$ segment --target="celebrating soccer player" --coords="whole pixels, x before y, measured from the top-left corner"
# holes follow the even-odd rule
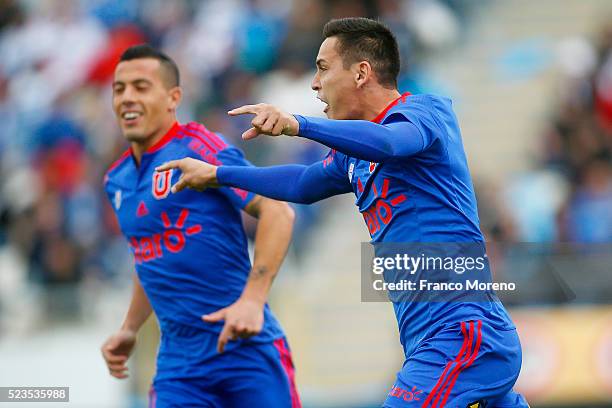
[[[145,44],[126,49],[115,71],[113,85],[113,107],[123,134],[131,146],[110,168],[105,178],[105,188],[135,258],[136,271],[132,298],[123,326],[102,345],[102,353],[111,375],[117,378],[127,378],[126,362],[134,348],[137,331],[154,310],[162,332],[157,361],[157,371],[150,394],[151,406],[162,407],[176,406],[294,408],[300,406],[293,377],[293,365],[287,342],[279,324],[266,303],[268,291],[285,255],[291,236],[294,215],[289,205],[234,188],[225,187],[204,192],[187,191],[170,195],[170,188],[180,175],[175,169],[157,173],[154,168],[169,160],[188,156],[219,165],[249,166],[240,151],[199,123],[179,124],[176,119],[176,109],[181,99],[178,67],[169,57]],[[259,218],[255,241],[255,257],[251,267],[240,210]]]
[[[273,106],[264,104],[244,106],[230,111],[230,115],[253,114],[252,127],[243,134],[244,140],[263,135],[283,135],[304,137],[329,146],[331,150],[325,160],[308,166],[290,165],[259,168],[212,164],[186,158],[163,165],[158,170],[180,169],[183,175],[171,190],[178,192],[186,188],[199,189],[219,185],[239,187],[268,197],[302,203],[310,203],[337,194],[352,192],[357,196],[356,205],[363,216],[373,241],[377,243],[483,243],[484,239],[480,230],[475,197],[458,124],[449,99],[431,95],[400,94],[396,87],[400,64],[398,48],[394,35],[381,23],[363,18],[331,20],[324,28],[324,39],[316,60],[317,71],[311,85],[326,106],[327,119],[290,115]],[[527,407],[523,397],[512,390],[521,367],[521,347],[514,325],[497,297],[485,302],[411,302],[395,301],[394,306],[406,359],[385,402],[385,407],[485,407]]]

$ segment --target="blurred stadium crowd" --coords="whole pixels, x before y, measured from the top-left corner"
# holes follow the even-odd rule
[[[476,183],[481,217],[481,225],[490,240],[508,242],[552,242],[609,243],[612,239],[612,24],[601,28],[596,38],[571,38],[559,46],[558,76],[556,83],[556,96],[550,98],[549,118],[543,122],[541,134],[537,135],[536,148],[530,163],[531,169],[522,174],[510,177],[501,184],[491,185]]]
[[[219,0],[203,1],[20,1],[2,0],[0,4],[0,118],[0,192],[0,245],[12,245],[23,255],[30,280],[48,286],[68,286],[87,279],[111,279],[129,264],[129,256],[102,188],[102,178],[106,169],[126,147],[116,125],[110,105],[112,76],[118,56],[130,45],[146,42],[163,49],[176,60],[180,68],[185,94],[179,115],[181,121],[200,120],[213,130],[222,133],[245,150],[248,158],[259,165],[283,162],[311,162],[321,158],[325,150],[313,143],[292,144],[290,148],[280,143],[260,143],[242,144],[239,136],[247,126],[247,119],[229,119],[225,112],[230,108],[259,101],[276,102],[287,110],[321,116],[322,110],[309,85],[324,23],[331,18],[351,15],[380,16],[392,26],[400,41],[406,67],[416,55],[414,36],[404,18],[405,3],[396,1],[270,1]],[[321,207],[300,206],[295,240],[297,246],[306,239],[309,228],[315,224]],[[440,5],[438,13],[452,24],[455,17],[450,8]],[[405,68],[401,80],[410,81],[409,70]],[[75,310],[69,301],[65,310]]]
[[[0,0],[0,187],[0,246],[10,245],[23,255],[29,280],[47,286],[73,285],[88,280],[111,280],[131,262],[102,189],[103,173],[125,148],[110,106],[112,73],[118,57],[128,45],[146,42],[162,48],[176,60],[181,70],[185,94],[179,117],[182,121],[199,120],[243,148],[248,158],[259,165],[287,162],[310,162],[321,158],[325,150],[313,143],[241,143],[239,135],[247,126],[247,119],[228,119],[225,111],[242,104],[264,101],[277,104],[290,111],[321,116],[321,107],[309,87],[323,24],[330,18],[356,15],[378,17],[387,23],[398,36],[403,60],[400,88],[418,94],[423,88],[418,79],[419,60],[439,44],[460,40],[462,23],[479,2],[429,0],[293,1],[252,0],[166,1],[160,0],[32,1]],[[541,148],[530,173],[508,180],[502,185],[492,186],[476,182],[479,192],[482,225],[490,239],[508,241],[555,241],[608,242],[612,239],[612,181],[610,159],[612,136],[612,29],[606,29],[590,45],[593,64],[577,73],[568,73],[541,139]],[[299,207],[296,246],[306,242],[323,206]],[[439,27],[436,31],[423,29],[425,23]]]

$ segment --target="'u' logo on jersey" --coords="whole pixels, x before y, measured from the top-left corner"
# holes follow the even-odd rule
[[[152,194],[155,199],[162,199],[168,196],[171,187],[172,169],[161,172],[153,172],[152,189]]]

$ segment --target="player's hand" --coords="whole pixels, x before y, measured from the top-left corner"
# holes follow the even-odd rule
[[[136,342],[136,333],[130,330],[121,330],[108,338],[101,347],[101,352],[111,375],[116,378],[123,379],[128,377],[126,364],[129,357],[132,352]]]
[[[207,315],[202,316],[203,321],[211,323],[214,322],[225,321],[223,328],[218,339],[217,349],[219,353],[223,352],[228,341],[240,338],[248,338],[259,334],[262,330],[264,321],[263,304],[253,300],[240,298],[236,302],[229,306]]]
[[[235,116],[245,114],[253,114],[255,115],[251,122],[252,127],[242,134],[243,140],[249,140],[255,138],[261,134],[273,136],[278,136],[282,134],[293,136],[299,134],[299,123],[296,118],[292,115],[282,111],[275,106],[261,103],[256,105],[247,105],[236,108],[227,112],[231,116]]]
[[[208,187],[218,187],[216,175],[217,167],[206,162],[189,157],[181,159],[170,161],[154,169],[159,172],[171,169],[179,169],[182,173],[178,181],[171,188],[172,193],[176,193],[181,191],[186,188],[190,188],[195,190],[202,191]]]

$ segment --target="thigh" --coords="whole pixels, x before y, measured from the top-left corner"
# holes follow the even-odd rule
[[[190,380],[170,380],[156,381],[152,386],[149,393],[149,408],[224,408],[221,399],[213,392],[202,386],[201,382],[188,379]]]
[[[484,408],[529,408],[528,404],[524,397],[520,394],[516,392],[512,390],[499,399],[495,401],[489,406]]]
[[[284,338],[271,343],[245,345],[237,348],[227,355],[224,362],[223,379],[221,383],[223,406],[239,408],[247,406],[255,408],[300,408],[301,406],[294,379],[294,368],[289,347]]]
[[[480,320],[458,323],[442,330],[430,339],[424,341],[406,361],[385,401],[385,407],[468,407],[472,405],[482,407],[508,393],[516,381],[520,367],[520,345],[515,331],[498,331]]]

